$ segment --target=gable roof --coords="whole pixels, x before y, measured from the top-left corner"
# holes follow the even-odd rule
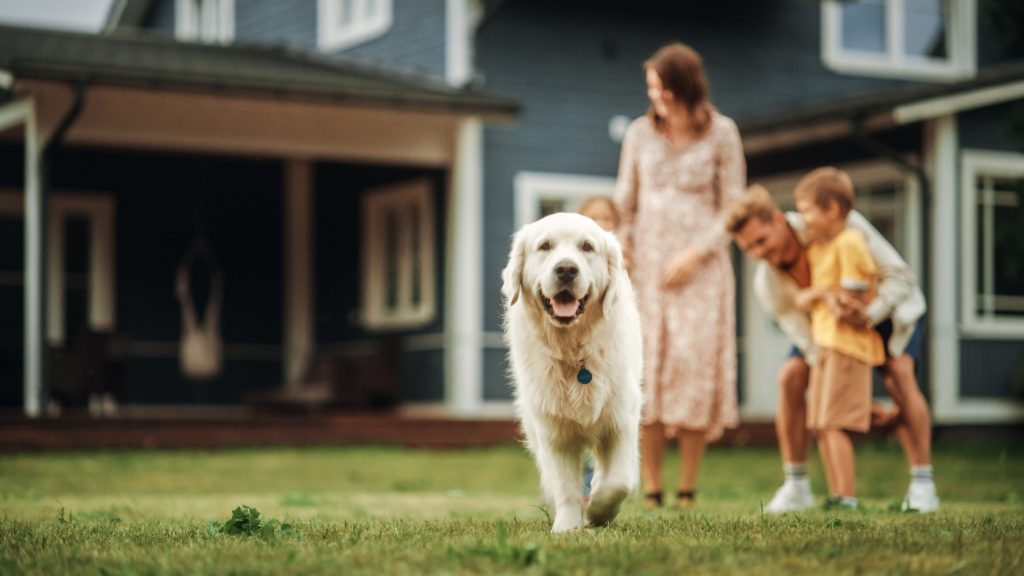
[[[323,101],[343,104],[510,117],[518,111],[519,105],[514,100],[465,88],[455,88],[432,78],[365,64],[338,56],[317,54],[276,46],[234,44],[227,46],[180,42],[171,38],[152,34],[122,33],[107,35],[17,27],[0,26],[0,70],[10,73],[14,78],[88,83],[95,85],[123,86],[311,101]]]

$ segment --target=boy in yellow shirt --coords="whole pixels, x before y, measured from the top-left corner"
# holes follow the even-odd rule
[[[871,423],[872,399],[872,367],[883,364],[885,358],[882,340],[878,332],[869,327],[859,328],[838,319],[835,309],[844,298],[855,298],[867,303],[874,298],[877,278],[877,267],[870,254],[863,234],[846,226],[846,218],[854,204],[854,189],[848,174],[834,168],[820,168],[805,176],[798,184],[794,192],[797,208],[804,220],[809,243],[807,251],[811,277],[810,286],[797,296],[797,305],[811,312],[812,332],[817,351],[817,358],[811,370],[807,407],[807,427],[815,434],[826,472],[830,492],[829,505],[856,509],[854,454],[850,432],[867,432]]]

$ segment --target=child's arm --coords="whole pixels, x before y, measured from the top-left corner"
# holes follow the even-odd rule
[[[818,303],[822,301],[831,304],[835,292],[830,289],[822,287],[810,287],[799,290],[795,298],[795,303],[798,308],[804,311],[809,311]]]
[[[863,234],[852,230],[845,234],[840,251],[840,289],[835,299],[835,309],[840,320],[857,325],[866,322],[864,310],[875,296],[872,289],[877,277],[877,267],[869,252]]]

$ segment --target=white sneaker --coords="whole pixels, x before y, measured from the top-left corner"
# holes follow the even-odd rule
[[[901,511],[914,511],[924,513],[929,513],[937,511],[939,507],[939,499],[936,493],[936,488],[934,482],[911,482],[904,500],[901,507]]]
[[[814,507],[814,498],[808,479],[801,480],[786,480],[782,486],[778,489],[770,502],[765,506],[764,511],[772,514],[776,514],[806,510]]]

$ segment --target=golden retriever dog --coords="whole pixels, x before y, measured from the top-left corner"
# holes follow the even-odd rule
[[[565,532],[585,525],[606,525],[616,517],[625,498],[636,488],[638,480],[638,442],[641,407],[642,346],[639,316],[618,240],[589,218],[576,214],[558,213],[524,226],[514,237],[509,260],[502,274],[505,303],[504,332],[509,351],[516,407],[529,450],[534,456],[545,498],[555,509],[552,532]],[[582,459],[589,450],[596,458],[592,497],[585,511],[582,484]]]

